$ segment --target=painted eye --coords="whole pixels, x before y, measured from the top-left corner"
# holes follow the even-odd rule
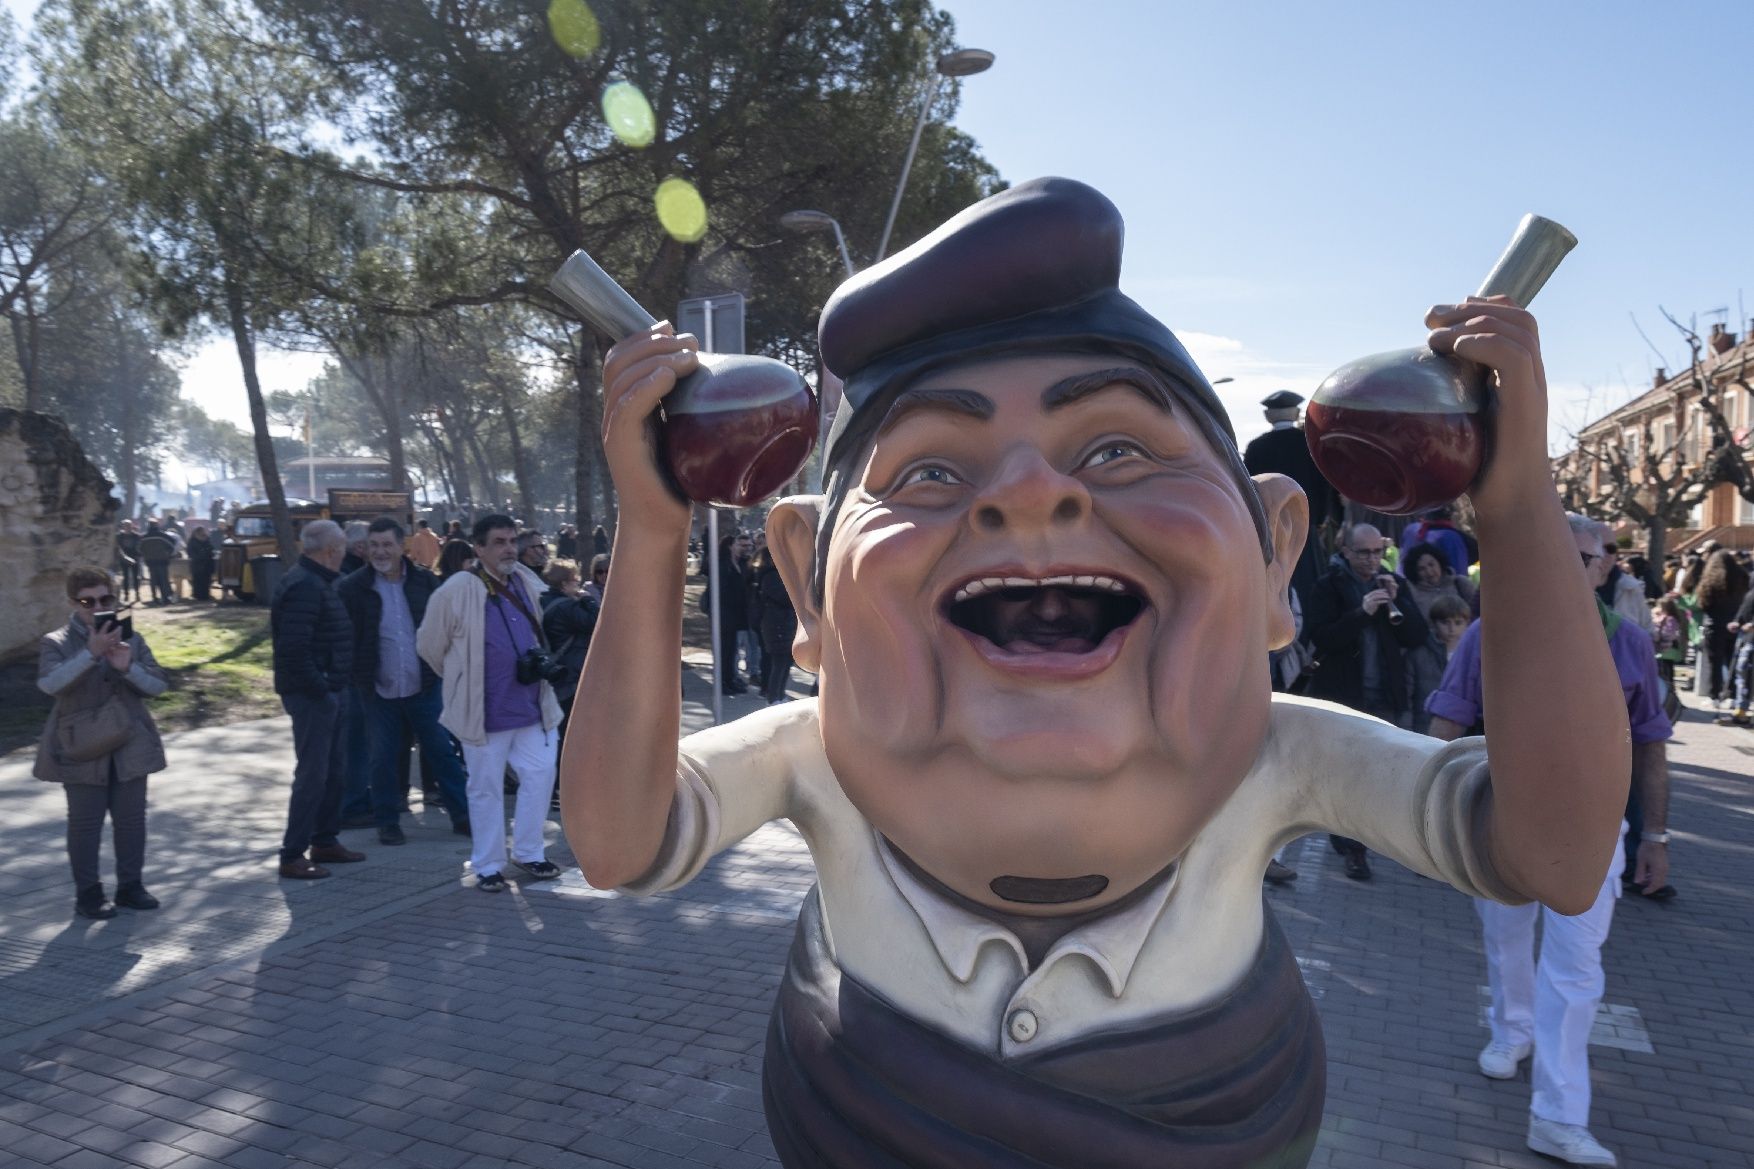
[[[1084,461],[1083,466],[1092,467],[1104,465],[1131,457],[1143,457],[1143,451],[1136,444],[1116,442],[1107,444],[1091,453]]]
[[[913,469],[906,473],[898,484],[898,488],[923,483],[950,485],[962,482],[952,471],[940,465],[926,465]]]

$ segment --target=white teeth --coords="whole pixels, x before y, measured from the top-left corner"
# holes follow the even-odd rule
[[[998,577],[981,578],[969,582],[956,591],[953,601],[958,603],[994,590],[1025,587],[1068,587],[1101,589],[1114,593],[1123,593],[1127,591],[1125,585],[1115,578],[1101,575],[1060,575],[1046,578]]]

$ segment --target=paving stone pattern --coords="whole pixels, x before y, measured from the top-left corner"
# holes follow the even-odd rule
[[[799,901],[813,879],[808,853],[789,825],[770,824],[674,896],[637,901],[591,891],[577,874],[489,897],[467,886],[464,845],[436,812],[408,816],[409,846],[378,848],[369,830],[343,836],[371,856],[321,883],[278,882],[271,871],[291,763],[284,719],[177,736],[169,774],[154,779],[148,877],[166,908],[102,923],[72,922],[59,789],[29,781],[26,755],[0,761],[0,1061],[0,1166],[12,1167],[431,1167],[771,1167],[760,1102],[759,1065],[767,1018]],[[1492,1083],[1475,1071],[1483,965],[1472,907],[1462,896],[1380,860],[1372,883],[1347,882],[1322,837],[1293,850],[1301,880],[1266,895],[1291,939],[1324,1020],[1330,1059],[1327,1115],[1315,1166],[1551,1167],[1524,1148],[1528,1078]],[[1667,905],[1622,901],[1607,952],[1608,1002],[1597,1036],[1628,1036],[1641,1020],[1651,1050],[1599,1042],[1592,1049],[1596,1130],[1629,1167],[1754,1167],[1754,977],[1754,801],[1747,776],[1754,735],[1712,726],[1692,714],[1675,745],[1674,876],[1682,896]],[[690,724],[704,719],[704,687],[688,679]],[[554,858],[570,861],[553,823]]]

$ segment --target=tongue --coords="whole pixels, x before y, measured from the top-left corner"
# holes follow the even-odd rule
[[[1049,642],[1038,642],[1020,638],[1005,644],[1001,647],[1006,653],[1018,655],[1031,655],[1053,653],[1084,654],[1094,649],[1094,643],[1087,638],[1069,637],[1062,637]]]

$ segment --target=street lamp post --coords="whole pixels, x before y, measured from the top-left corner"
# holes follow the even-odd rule
[[[783,214],[779,221],[782,227],[790,231],[807,233],[811,232],[832,231],[848,278],[857,273],[849,252],[842,229],[837,220],[825,212],[814,210],[795,210]]]
[[[884,257],[924,127],[937,94],[944,78],[958,78],[980,73],[991,67],[995,59],[993,52],[979,49],[965,48],[950,51],[939,57],[929,78],[928,89],[906,155],[903,168],[873,262],[881,261]]]

